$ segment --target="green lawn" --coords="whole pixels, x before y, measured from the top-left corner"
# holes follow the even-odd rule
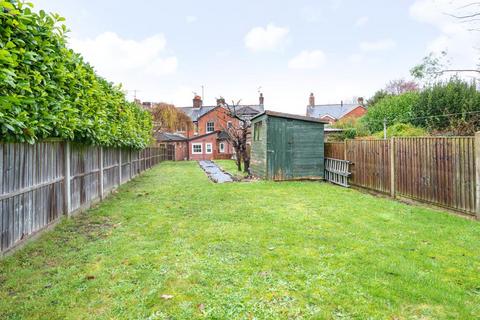
[[[238,170],[237,166],[234,160],[214,160],[215,163],[219,166],[225,171],[229,173],[237,179],[240,180],[246,177],[248,174]],[[243,166],[242,169],[243,171]]]
[[[63,221],[53,230],[0,262],[0,319],[298,319],[480,319],[480,224],[438,211],[408,205],[320,182],[265,182],[213,184],[195,162],[162,163],[123,187],[102,204],[85,214]]]

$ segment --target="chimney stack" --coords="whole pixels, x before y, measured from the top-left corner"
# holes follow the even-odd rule
[[[203,103],[202,98],[200,96],[196,95],[193,100],[193,107],[196,108],[201,108]]]
[[[358,104],[363,106],[364,104],[364,98],[363,97],[359,97],[357,100]]]
[[[225,103],[225,99],[222,97],[221,97],[217,99],[217,106],[223,106],[227,103]]]
[[[309,97],[309,106],[314,106],[315,104],[315,98],[313,93],[311,93]]]
[[[259,105],[263,106],[264,104],[264,100],[263,93],[260,93],[259,100]]]

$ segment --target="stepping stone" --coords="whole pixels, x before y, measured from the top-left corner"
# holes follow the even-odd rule
[[[232,182],[234,181],[231,175],[224,172],[214,163],[211,161],[206,160],[202,160],[198,162],[201,168],[206,172],[208,176],[213,182],[218,183]]]

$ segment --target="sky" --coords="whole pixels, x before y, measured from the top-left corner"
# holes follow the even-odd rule
[[[469,32],[466,24],[461,24],[446,13],[456,13],[468,0],[316,0],[277,1],[272,0],[216,1],[92,0],[33,0],[35,9],[58,13],[66,18],[66,23],[70,30],[69,45],[95,67],[98,74],[116,83],[121,83],[131,100],[135,96],[143,101],[167,102],[180,106],[191,106],[194,93],[201,94],[204,87],[204,105],[212,105],[221,95],[228,103],[239,100],[245,104],[257,104],[260,90],[264,95],[267,109],[304,115],[310,92],[315,93],[316,104],[351,102],[356,97],[370,97],[390,80],[402,78],[409,79],[409,70],[431,52],[447,51],[453,68],[472,68],[478,64],[479,33]]]

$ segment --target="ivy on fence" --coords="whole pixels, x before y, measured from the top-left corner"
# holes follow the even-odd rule
[[[33,143],[40,139],[55,137],[92,144],[107,146],[126,146],[136,148],[142,148],[150,144],[152,125],[150,113],[141,109],[135,104],[127,101],[120,86],[116,86],[96,74],[92,66],[85,62],[82,56],[67,47],[66,26],[61,23],[65,20],[57,14],[45,13],[42,9],[37,13],[32,10],[33,4],[12,0],[0,2],[0,140],[8,142],[26,142]]]

